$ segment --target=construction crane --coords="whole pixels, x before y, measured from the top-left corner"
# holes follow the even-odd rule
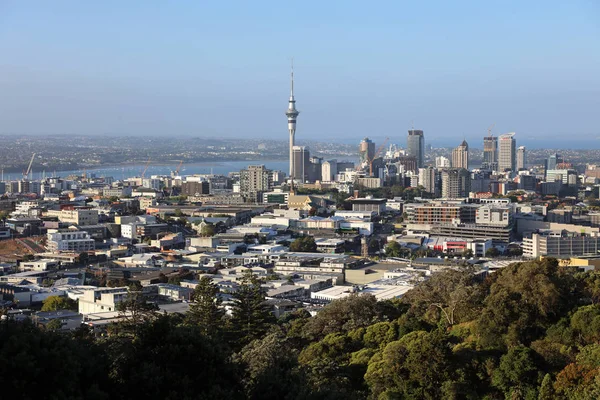
[[[27,170],[24,172],[23,177],[24,180],[27,180],[31,171],[32,166],[36,153],[33,153],[32,157],[28,166]]]
[[[369,167],[369,176],[373,177],[373,162],[381,153],[387,144],[388,140],[389,142],[389,137],[386,137],[383,144],[378,147],[372,158],[368,159]]]
[[[150,162],[151,158],[149,157],[144,169],[141,175],[142,180],[143,179],[149,167]]]
[[[173,177],[178,176],[179,176],[180,171],[183,163],[183,160],[181,160],[178,166],[175,171],[172,171],[172,175]]]
[[[494,127],[495,127],[495,123],[493,123],[488,129],[488,136],[492,136],[492,133],[491,132]]]

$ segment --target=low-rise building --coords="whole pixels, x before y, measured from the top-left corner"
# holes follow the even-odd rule
[[[49,252],[73,252],[77,253],[95,250],[95,242],[87,232],[71,228],[67,229],[54,229],[48,230],[46,246]]]

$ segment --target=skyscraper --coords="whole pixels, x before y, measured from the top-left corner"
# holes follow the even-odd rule
[[[294,177],[293,173],[294,168],[293,163],[294,163],[293,156],[293,150],[295,143],[296,119],[299,114],[299,111],[297,111],[295,106],[294,89],[294,76],[293,65],[292,63],[291,76],[291,92],[289,100],[288,109],[286,112],[286,114],[288,121],[288,129],[290,137],[289,147],[290,167],[290,178],[293,179]]]
[[[496,170],[498,166],[498,138],[491,135],[484,137],[484,142],[483,159],[482,168],[485,169]]]
[[[291,176],[300,181],[300,182],[304,182],[309,179],[310,155],[309,148],[304,146],[293,146],[293,170]]]
[[[424,135],[422,130],[415,130],[413,129],[408,131],[407,144],[407,155],[415,158],[417,162],[417,168],[422,168],[424,165]]]
[[[367,137],[360,142],[359,147],[359,157],[361,163],[367,163],[374,158],[375,152],[375,143]]]
[[[517,153],[516,166],[517,170],[521,170],[526,168],[527,161],[526,154],[526,148],[525,146],[521,146],[517,148]]]
[[[498,170],[502,172],[507,170],[516,171],[516,142],[514,138],[515,132],[500,135],[498,139],[499,143],[498,162]]]
[[[452,151],[452,168],[461,168],[468,169],[469,161],[469,147],[467,142],[464,139],[461,144]]]
[[[550,155],[546,161],[546,170],[555,170],[557,167],[557,165],[563,162],[562,157],[557,153]]]
[[[461,168],[452,168],[443,170],[441,175],[442,185],[442,197],[447,199],[468,197],[471,190],[471,175],[468,170]]]

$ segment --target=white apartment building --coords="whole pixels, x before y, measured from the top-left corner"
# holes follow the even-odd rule
[[[83,295],[78,301],[79,309],[79,313],[85,315],[106,312],[114,312],[118,303],[124,300],[128,293],[128,289],[125,287],[109,288],[103,287],[85,291]]]
[[[73,252],[78,253],[93,250],[95,249],[95,241],[89,236],[88,232],[71,229],[62,230],[56,229],[50,229],[47,233],[47,249],[51,252]]]

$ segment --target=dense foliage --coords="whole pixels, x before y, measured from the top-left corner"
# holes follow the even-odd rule
[[[8,321],[0,323],[0,373],[5,393],[18,393],[20,398],[76,398],[221,399],[225,398],[286,399],[600,399],[600,272],[581,273],[558,267],[556,260],[549,259],[538,262],[516,263],[483,279],[467,271],[449,271],[438,273],[399,300],[378,302],[371,296],[353,296],[333,302],[313,318],[303,309],[275,321],[265,312],[259,282],[249,276],[244,279],[232,305],[232,316],[224,315],[214,298],[220,291],[208,280],[202,280],[194,295],[197,303],[187,317],[156,315],[139,320],[139,327],[112,331],[110,336],[94,338],[83,329],[72,334],[41,330],[29,324]],[[131,297],[129,307],[140,307],[137,298]]]

